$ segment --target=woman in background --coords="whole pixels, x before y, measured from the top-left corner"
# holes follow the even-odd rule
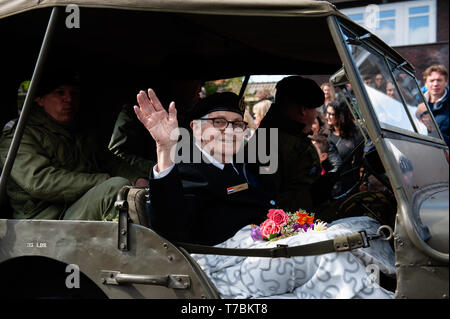
[[[335,99],[335,91],[333,87],[329,82],[325,82],[320,86],[322,90],[324,93],[325,100],[323,105],[317,110],[323,114],[325,114],[326,113],[328,104]]]
[[[329,131],[328,138],[330,145],[330,149],[335,149],[342,160],[342,164],[346,167],[340,167],[341,172],[347,172],[352,168],[358,154],[353,154],[352,159],[348,159],[355,147],[359,145],[363,139],[361,132],[355,125],[351,114],[344,101],[340,100],[334,100],[328,104],[326,115],[327,124],[329,125]],[[359,171],[354,173],[345,174],[335,188],[335,195],[336,195],[348,190],[351,186],[357,182],[359,178]]]
[[[256,128],[258,128],[262,120],[268,111],[272,103],[270,100],[262,100],[254,105],[253,108],[253,112],[255,116],[255,118],[254,123]]]

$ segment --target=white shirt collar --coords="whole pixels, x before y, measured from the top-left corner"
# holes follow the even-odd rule
[[[438,103],[445,98],[448,93],[448,89],[446,87],[445,89],[445,93],[434,103]],[[427,100],[428,103],[429,99],[429,91],[427,90],[424,94],[424,95]]]
[[[198,145],[196,141],[194,143],[195,145],[208,160],[209,162],[218,168],[222,170],[223,170],[224,166],[224,164],[218,161],[212,156],[206,152]]]
[[[224,169],[224,163],[222,163],[218,161],[212,156],[206,152],[198,145],[196,141],[195,140],[194,144],[208,160],[209,162],[218,168],[222,170]],[[239,173],[235,166],[234,165],[233,161],[231,159],[230,163],[233,167],[235,171],[239,174]]]

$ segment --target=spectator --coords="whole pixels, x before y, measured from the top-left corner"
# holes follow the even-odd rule
[[[396,89],[395,84],[389,81],[386,85],[386,94],[390,97],[394,99],[398,100],[398,98],[396,93]]]
[[[342,160],[345,167],[338,167],[342,171],[347,171],[352,168],[355,157],[351,159],[349,157],[356,146],[360,144],[363,139],[361,133],[354,123],[350,112],[346,105],[345,101],[339,100],[335,100],[329,104],[326,116],[327,122],[330,128],[328,140],[331,146],[336,148],[337,153]],[[343,177],[343,181],[341,181],[335,190],[338,193],[345,190],[353,184],[359,177],[359,171],[358,174],[347,175]]]
[[[7,192],[15,219],[72,219],[95,220],[113,220],[118,217],[114,204],[118,192],[124,185],[130,185],[130,180],[139,186],[147,185],[148,181],[126,163],[112,155],[106,148],[102,148],[93,140],[93,136],[82,131],[82,123],[79,118],[80,102],[80,93],[78,83],[75,77],[67,76],[59,71],[47,73],[40,83],[36,98],[28,119],[7,186]],[[15,132],[15,125],[5,129],[0,140],[0,152],[2,160],[6,158],[7,153]]]
[[[255,116],[255,118],[254,123],[256,128],[258,128],[262,120],[267,113],[272,103],[270,100],[262,100],[254,105],[253,108],[253,112]]]
[[[252,136],[256,129],[255,121],[250,113],[250,111],[246,107],[244,114],[244,122],[248,123],[247,124],[247,128],[245,132],[244,133],[244,138],[247,140]]]
[[[259,101],[268,100],[272,102],[274,101],[274,99],[271,93],[269,88],[262,88],[264,89],[260,89],[256,92],[256,96],[258,100]]]
[[[335,91],[333,87],[329,82],[326,82],[321,85],[322,92],[323,90],[325,100],[323,105],[318,108],[318,111],[324,114],[326,113],[327,107],[329,103],[335,99]]]
[[[329,128],[324,116],[322,113],[318,112],[317,115],[317,116],[312,126],[312,130],[313,134],[319,134],[328,136]]]
[[[375,87],[378,91],[382,92],[386,92],[386,83],[385,79],[381,73],[377,73],[375,77]]]
[[[373,77],[370,75],[364,75],[363,78],[364,83],[369,86],[372,87],[374,87],[375,84],[374,83]]]
[[[319,156],[320,162],[322,167],[321,176],[313,185],[312,192],[312,196],[315,208],[322,205],[330,199],[332,194],[333,186],[336,182],[336,169],[341,163],[340,157],[337,154],[336,150],[331,154],[332,156],[330,158],[330,144],[328,141],[327,136],[319,134],[315,134],[311,137],[312,143],[315,147]],[[335,161],[339,161],[336,164]]]
[[[439,135],[434,128],[434,126],[430,113],[427,108],[425,104],[426,103],[422,103],[418,105],[415,115],[418,120],[423,124],[424,124],[427,129],[427,133],[430,137],[431,136],[439,138]]]
[[[444,65],[432,65],[426,69],[423,76],[427,90],[424,95],[427,101],[431,111],[447,145],[449,145],[449,107],[448,90],[446,87],[448,84],[448,72]]]
[[[319,134],[315,134],[311,136],[312,143],[315,147],[319,156],[320,162],[322,164],[322,168],[321,175],[327,174],[326,173],[326,171],[323,165],[326,160],[327,160],[328,156],[329,143],[327,137],[323,135]]]
[[[345,88],[346,93],[353,97],[355,96],[353,90],[351,83],[346,83]]]
[[[313,130],[314,135],[308,136],[312,139],[313,143],[318,142],[321,146],[322,153],[326,153],[326,158],[321,161],[322,167],[326,166],[326,172],[336,172],[340,165],[341,165],[342,161],[338,153],[334,144],[330,145],[328,141],[325,143],[322,138],[328,139],[329,130],[328,125],[325,123],[323,130],[326,134],[322,133],[318,133]],[[319,158],[321,155],[319,152]]]

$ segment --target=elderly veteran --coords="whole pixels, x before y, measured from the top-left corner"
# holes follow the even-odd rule
[[[131,184],[144,185],[148,182],[126,163],[114,157],[106,148],[102,148],[93,140],[92,136],[83,131],[79,116],[80,102],[80,91],[76,78],[54,71],[48,73],[42,81],[26,125],[7,187],[7,193],[15,219],[71,219],[94,220],[113,220],[118,216],[113,204],[117,194],[122,186]],[[0,142],[0,153],[2,164],[4,164],[15,130],[15,122],[4,127]]]
[[[234,235],[241,227],[254,223],[258,224],[263,221],[269,208],[274,208],[275,203],[270,195],[270,190],[259,184],[256,177],[247,172],[245,164],[234,161],[235,155],[242,142],[246,124],[243,120],[244,108],[237,95],[231,92],[217,93],[203,99],[196,106],[190,124],[193,136],[192,153],[202,160],[195,162],[190,161],[180,162],[174,158],[173,150],[178,140],[169,137],[178,127],[175,104],[171,103],[167,112],[161,104],[153,90],[149,89],[147,94],[141,90],[137,97],[139,106],[134,107],[138,117],[153,137],[157,145],[157,162],[150,175],[150,192],[149,219],[152,228],[166,238],[173,240],[201,244],[214,245],[222,242]]]

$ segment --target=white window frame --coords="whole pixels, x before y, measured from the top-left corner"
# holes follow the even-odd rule
[[[392,3],[378,5],[380,11],[391,10],[395,10],[395,18],[383,18],[379,21],[395,19],[395,35],[393,43],[390,43],[391,46],[398,46],[417,45],[436,42],[437,32],[437,9],[436,0],[419,0],[415,1],[407,1]],[[429,16],[429,41],[422,43],[409,43],[409,18],[418,16]],[[341,12],[347,15],[358,14],[362,14],[364,15],[366,7],[355,7],[357,8],[340,9]],[[425,14],[421,14],[409,15],[409,9],[415,7],[419,7],[421,6],[429,6],[429,13]],[[357,20],[356,22],[364,26],[364,21]]]

